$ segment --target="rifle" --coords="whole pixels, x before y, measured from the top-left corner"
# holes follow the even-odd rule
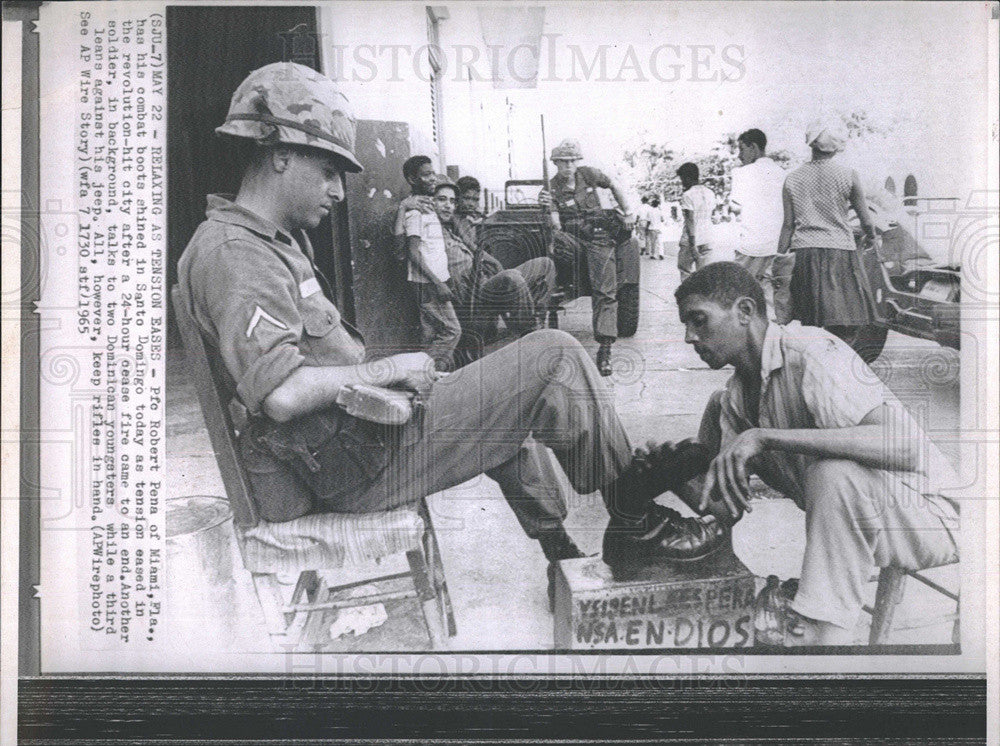
[[[545,130],[544,119],[544,115],[540,115],[543,152],[543,187],[549,194],[551,199],[551,189],[549,175]],[[558,211],[554,206],[550,209],[551,227],[555,230],[560,230],[560,223]],[[547,256],[552,256],[554,250],[553,246],[554,234],[550,231],[546,249]]]

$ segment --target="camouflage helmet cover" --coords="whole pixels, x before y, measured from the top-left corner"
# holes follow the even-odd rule
[[[557,160],[579,160],[583,157],[580,145],[577,141],[570,139],[565,139],[552,149],[550,159],[554,161]]]
[[[438,173],[434,175],[432,191],[436,193],[439,188],[450,187],[457,193],[457,185],[445,174]]]
[[[344,171],[359,172],[364,169],[354,154],[356,124],[347,99],[327,77],[305,66],[288,62],[268,64],[254,71],[242,82],[233,95],[225,123],[214,131],[218,134],[251,139],[262,145],[281,143],[314,147],[334,153],[344,161]]]

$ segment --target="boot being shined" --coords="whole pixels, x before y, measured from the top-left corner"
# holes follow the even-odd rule
[[[630,465],[614,482],[610,508],[611,518],[603,540],[603,560],[611,568],[616,578],[626,577],[647,564],[661,560],[690,561],[708,557],[727,543],[728,530],[712,518],[684,517],[676,511],[656,504],[654,498],[666,491],[676,491],[690,479],[706,472],[713,456],[706,447],[693,441],[685,441],[676,446],[666,443],[648,453],[638,451]]]

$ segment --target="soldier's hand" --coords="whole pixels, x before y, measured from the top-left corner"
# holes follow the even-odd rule
[[[404,211],[413,210],[417,210],[425,214],[429,214],[434,211],[433,198],[422,195],[411,195],[401,201],[400,206]]]
[[[436,371],[432,358],[426,352],[398,353],[384,360],[388,365],[388,379],[385,384],[414,391],[420,395],[425,395],[429,393],[433,383],[445,374]]]
[[[627,211],[623,216],[624,224],[630,229],[634,227],[636,223],[636,215]]]
[[[542,206],[548,209],[553,209],[554,205],[549,191],[543,188],[538,195],[538,203]]]

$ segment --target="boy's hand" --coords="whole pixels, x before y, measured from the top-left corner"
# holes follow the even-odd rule
[[[435,285],[437,292],[438,299],[443,303],[453,301],[453,296],[450,290],[446,284],[438,282]]]
[[[429,214],[434,211],[432,198],[424,195],[411,195],[401,201],[400,205],[400,209],[404,211],[417,210],[424,214]]]

